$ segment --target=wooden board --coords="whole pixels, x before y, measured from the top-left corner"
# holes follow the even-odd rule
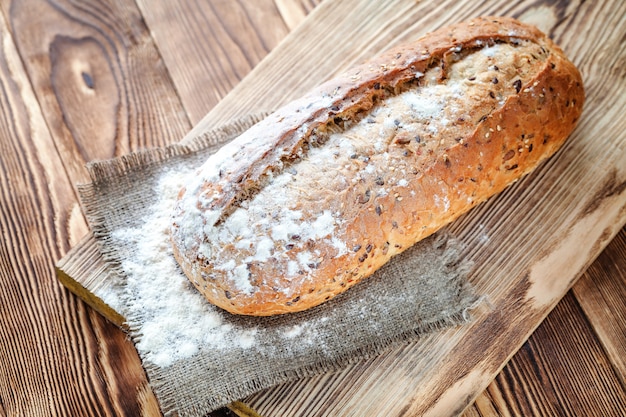
[[[572,5],[564,8],[555,7],[555,12],[551,14],[547,12],[548,18],[555,18],[557,22],[560,19],[564,19],[557,25],[555,25],[556,28],[555,33],[558,34],[561,29],[567,25],[568,20],[565,18],[579,15],[584,16],[584,13],[586,13],[590,7],[593,9],[588,18],[590,22],[585,22],[580,28],[581,31],[588,27],[584,25],[585,24],[591,25],[591,21],[605,22],[604,15],[610,15],[619,17],[624,15],[623,10],[608,10],[610,5],[604,5],[603,6],[598,13],[598,8],[601,6],[595,5],[596,9],[593,8],[594,5],[583,5],[584,7],[577,4]],[[468,7],[463,6],[459,11],[460,6],[455,8],[454,5],[450,6],[449,13],[455,13],[459,12],[462,16],[463,13],[472,13],[475,11],[480,11],[480,7],[485,7],[485,10],[490,8],[491,5],[483,6],[479,6],[473,3],[466,6]],[[494,9],[499,10],[503,10],[498,8],[508,7],[505,11],[509,12],[513,12],[523,10],[527,13],[529,9],[532,12],[532,8],[528,9],[529,4],[527,3],[507,5],[503,3],[493,5]],[[602,29],[603,26],[613,29],[611,24],[606,23],[603,25],[598,25],[591,28],[596,30],[591,30],[592,34],[591,39],[595,39],[594,42],[589,43],[596,43],[597,38],[607,35],[602,33],[598,34],[597,31]],[[605,60],[598,60],[598,63],[595,59],[591,62],[587,61],[586,64],[589,66],[595,66],[601,63],[607,64],[605,56]],[[534,11],[542,12],[547,10],[545,9],[550,9],[550,7],[544,7],[542,8],[541,4],[535,3],[532,5],[537,9]],[[597,104],[601,106],[604,105],[608,107],[617,105],[619,109],[620,103],[622,107],[624,102],[615,104],[615,103],[600,102]],[[599,92],[603,92],[608,95],[614,97],[611,93],[614,89],[609,87],[605,87],[604,91],[600,90]],[[600,66],[596,68],[592,68],[598,76],[600,69]],[[621,192],[615,192],[614,198],[615,196],[619,197],[624,195],[619,193]],[[615,80],[619,82],[619,79],[616,80],[615,74],[613,77],[609,77],[609,81],[611,80]],[[429,18],[425,17],[421,22],[423,23],[425,22],[427,23]],[[437,10],[437,8],[432,8],[436,10],[434,12],[443,13],[442,10]],[[619,191],[619,184],[616,184],[615,188]],[[611,68],[619,68],[619,65],[615,65]],[[254,104],[263,102],[262,100],[252,104]],[[595,118],[600,118],[600,115],[596,115]],[[619,62],[619,56],[615,59]],[[593,33],[595,33],[595,38],[593,37]],[[618,152],[619,150],[619,141],[618,143]],[[613,126],[618,128],[621,126]],[[224,120],[227,120],[227,115]],[[306,398],[302,401],[305,401],[307,397],[303,397]],[[428,26],[426,23],[424,27]],[[441,19],[439,16],[437,19]],[[250,85],[254,86],[254,83]],[[593,248],[597,250],[599,248]],[[528,15],[533,15],[531,13]],[[595,10],[595,14],[593,12]],[[565,24],[562,22],[566,22]],[[619,29],[617,32],[619,33]],[[280,52],[276,52],[277,54]],[[583,60],[582,62],[587,60]],[[610,61],[608,64],[610,65]],[[615,47],[615,40],[614,45]],[[428,15],[428,13],[425,14]],[[267,103],[267,101],[264,102]],[[602,125],[599,126],[602,127]]]

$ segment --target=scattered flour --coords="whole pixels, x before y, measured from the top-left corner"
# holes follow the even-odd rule
[[[142,318],[139,330],[140,337],[136,345],[144,360],[160,367],[168,367],[180,360],[192,357],[203,349],[228,351],[237,348],[247,350],[269,349],[258,345],[259,337],[273,332],[276,339],[288,339],[303,338],[297,342],[310,345],[315,342],[316,326],[314,320],[298,326],[289,326],[272,330],[233,324],[229,314],[210,304],[191,284],[179,268],[173,256],[169,237],[170,215],[180,188],[188,172],[171,172],[163,173],[155,190],[158,199],[140,225],[114,231],[111,237],[129,250],[121,266],[126,274],[125,298],[117,303],[121,306],[125,306],[127,314]],[[237,265],[231,260],[219,267],[233,270],[239,286],[251,292],[246,265]],[[309,233],[313,236],[325,233],[332,226],[332,216],[328,213],[322,213]],[[289,265],[290,270],[300,270],[302,263],[311,263],[312,255],[303,254],[303,260]],[[268,239],[268,244],[259,246],[256,257],[266,257],[272,240]],[[238,233],[246,228],[244,223],[237,224],[237,215],[233,215],[232,230]],[[336,242],[337,246],[347,250],[342,242]],[[291,218],[298,219],[300,215],[294,212]]]
[[[249,330],[245,330],[240,333],[237,341],[240,347],[245,348],[243,349],[248,349],[255,345],[256,340],[255,338],[257,334],[258,330],[256,329]]]
[[[240,332],[230,324],[224,322],[222,313],[208,303],[191,285],[179,269],[173,256],[169,239],[170,214],[184,175],[178,173],[170,172],[163,175],[156,191],[160,199],[151,209],[141,225],[135,228],[120,229],[112,233],[112,238],[118,240],[122,244],[131,246],[130,254],[121,264],[127,276],[126,292],[129,299],[126,304],[131,314],[145,318],[139,330],[141,336],[136,346],[146,360],[159,366],[166,367],[181,359],[194,355],[203,345],[216,349],[227,349],[234,345],[243,348],[251,348],[255,342],[256,331],[248,329]],[[238,267],[234,267],[238,276],[243,274]]]
[[[301,335],[303,330],[302,325],[294,325],[294,326],[286,331],[285,330],[284,336],[285,338],[292,339],[300,335]]]

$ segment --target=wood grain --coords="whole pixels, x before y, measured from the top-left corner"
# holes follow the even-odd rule
[[[570,291],[476,401],[465,413],[463,417],[478,416],[526,415],[541,416],[577,416],[588,415],[591,410],[597,415],[618,417],[626,408],[626,391],[620,382],[603,347],[574,296]],[[616,241],[620,241],[626,234],[623,228]],[[626,345],[622,345],[621,354],[626,354]],[[602,256],[612,251],[612,243]]]
[[[156,402],[139,367],[126,367],[122,365],[137,359],[132,346],[120,331],[59,285],[56,279],[53,264],[68,248],[71,235],[86,230],[82,217],[73,215],[76,202],[71,180],[63,168],[64,162],[51,135],[4,19],[0,15],[0,83],[2,104],[0,108],[0,222],[3,243],[0,247],[0,370],[0,410],[8,416],[31,415],[43,416],[74,415],[141,415],[149,410],[154,411]],[[143,404],[134,400],[137,389],[143,392]]]
[[[219,1],[155,2],[148,0],[138,0],[138,4],[155,39],[159,46],[159,50],[169,70],[185,108],[194,125],[210,110],[288,34],[289,30],[298,25],[315,3],[303,4],[296,1],[281,1],[265,0],[250,2],[225,0]]]
[[[87,179],[83,164],[93,160],[110,158],[141,148],[164,145],[181,137],[189,129],[190,124],[162,61],[138,10],[132,2],[94,1],[75,3],[68,1],[50,2],[41,0],[13,1],[4,0],[1,5],[49,129],[70,177],[76,182]]]
[[[178,139],[191,126],[140,14],[132,2],[120,3],[89,2],[85,3],[31,1],[10,3],[5,1],[1,5],[15,39],[35,96],[29,106],[36,109],[41,105],[45,121],[40,125],[50,131],[52,148],[40,151],[44,158],[57,155],[50,168],[53,187],[42,195],[68,201],[68,207],[58,207],[53,218],[68,222],[69,236],[60,235],[62,252],[49,259],[49,266],[87,231],[72,185],[85,180],[84,162],[107,158],[139,148],[163,145]],[[82,315],[65,317],[66,324],[85,333],[76,338],[43,331],[40,337],[73,341],[79,345],[91,346],[89,350],[72,345],[68,350],[79,355],[62,370],[71,371],[81,364],[95,364],[66,380],[77,391],[68,396],[85,399],[76,409],[86,413],[90,409],[111,415],[158,415],[158,405],[148,385],[136,351],[123,333],[91,311],[87,315],[81,302]],[[84,385],[79,378],[88,370],[98,383],[95,388]],[[50,363],[65,362],[57,353],[39,358]],[[60,305],[75,310],[75,301],[68,305],[66,300],[59,299]],[[61,181],[54,177],[68,175]]]
[[[620,234],[599,257],[597,261],[586,271],[578,282],[573,288],[573,292],[576,298],[608,355],[608,359],[612,365],[623,387],[626,387],[626,325],[626,263],[626,230],[623,229]]]

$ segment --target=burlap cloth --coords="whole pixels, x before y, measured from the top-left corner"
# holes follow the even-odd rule
[[[91,182],[79,187],[83,206],[106,262],[121,284],[118,311],[127,318],[130,334],[137,347],[151,385],[165,415],[202,416],[215,409],[265,388],[293,379],[335,370],[403,343],[414,341],[426,333],[467,320],[467,311],[477,300],[466,281],[468,266],[459,259],[459,244],[444,232],[423,241],[395,258],[373,276],[329,302],[305,312],[268,318],[238,317],[222,311],[208,303],[188,285],[188,294],[179,301],[178,294],[168,298],[168,288],[154,288],[162,295],[158,305],[142,305],[147,302],[131,283],[137,269],[125,267],[127,261],[139,256],[137,239],[120,239],[118,231],[140,228],[149,216],[155,201],[161,197],[155,187],[159,180],[177,170],[197,167],[222,144],[253,124],[260,117],[251,117],[203,135],[185,144],[136,153],[112,160],[89,164]],[[218,317],[215,330],[208,329],[200,346],[190,347],[186,344],[184,331],[161,335],[169,341],[165,365],[158,355],[142,344],[148,322],[158,316],[158,310],[191,305],[190,301],[205,304],[175,326],[192,331],[201,313]],[[177,269],[171,278],[173,286],[187,281]]]

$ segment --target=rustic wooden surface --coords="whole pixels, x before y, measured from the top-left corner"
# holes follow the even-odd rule
[[[2,100],[0,126],[0,222],[2,233],[0,260],[1,325],[0,330],[0,415],[158,415],[158,404],[149,389],[134,348],[121,332],[56,282],[54,266],[88,231],[77,202],[74,184],[85,179],[84,161],[118,155],[145,146],[160,145],[178,140],[212,108],[314,8],[315,4],[290,0],[247,3],[214,0],[205,2],[127,1],[48,2],[31,0],[18,2],[0,1],[0,83]],[[619,415],[625,406],[626,308],[626,233],[624,228],[570,292],[465,414],[469,415],[598,415]],[[332,400],[333,387],[358,374],[358,368],[351,373],[319,377],[319,393],[308,397],[297,394],[312,381],[302,381],[249,398],[247,403],[260,405],[269,413],[298,408],[302,398],[323,403]],[[535,2],[534,8],[558,19],[590,12],[578,4],[553,3],[552,7]],[[624,9],[611,9],[608,2],[601,7],[586,6],[593,12],[587,18],[603,22],[602,13],[612,13],[623,26]],[[609,79],[623,79],[624,54],[619,50],[618,66],[609,70]],[[475,13],[459,3],[447,13]],[[608,191],[623,198],[623,184],[616,184]],[[507,15],[525,10],[511,1]],[[555,37],[563,36],[563,27],[556,24]],[[597,23],[597,32],[614,30]],[[409,406],[403,415],[415,415]],[[230,411],[222,410],[214,415],[229,415]],[[600,59],[609,52],[600,50]],[[590,68],[595,63],[582,60]]]

